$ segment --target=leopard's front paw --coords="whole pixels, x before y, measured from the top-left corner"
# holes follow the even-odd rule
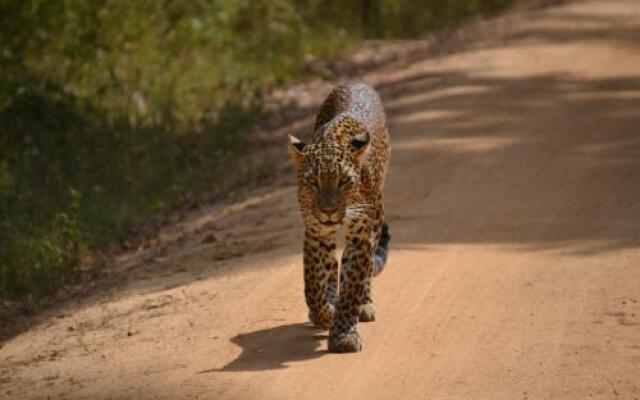
[[[355,330],[347,333],[341,334],[330,334],[328,341],[328,351],[334,353],[343,353],[358,352],[362,350],[363,343],[361,338],[359,334]]]
[[[365,304],[360,307],[359,320],[361,322],[371,322],[375,321],[375,308],[373,304],[374,303],[369,303]]]

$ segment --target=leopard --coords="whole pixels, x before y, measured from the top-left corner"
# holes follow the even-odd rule
[[[292,134],[288,138],[288,148],[296,175],[298,204],[304,227],[303,260],[304,293],[310,321],[317,327],[329,330],[328,351],[335,353],[360,352],[363,346],[363,340],[357,329],[358,322],[373,322],[377,316],[372,297],[371,279],[381,273],[387,262],[390,238],[389,229],[384,216],[383,190],[390,159],[390,139],[382,101],[375,89],[361,82],[345,82],[334,87],[320,106],[315,118],[311,140],[308,144]],[[339,266],[337,258],[337,234],[344,235],[344,248]]]

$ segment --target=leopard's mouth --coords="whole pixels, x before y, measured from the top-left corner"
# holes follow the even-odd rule
[[[326,221],[320,221],[320,223],[324,226],[332,227],[333,226],[339,225],[341,223],[338,221],[333,221],[330,220]]]
[[[315,217],[319,223],[324,226],[331,227],[342,224],[343,216],[337,213],[336,214],[326,215],[327,214]]]

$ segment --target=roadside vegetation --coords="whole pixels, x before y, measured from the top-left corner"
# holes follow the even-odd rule
[[[235,169],[233,159],[251,141],[248,132],[260,119],[263,95],[272,89],[306,77],[301,65],[306,56],[325,61],[367,39],[410,38],[457,22],[470,15],[494,10],[514,0],[363,0],[346,2],[334,0],[150,0],[142,1],[112,0],[94,1],[0,0],[0,298],[37,297],[52,290],[73,275],[87,254],[125,236],[144,219],[164,214],[183,201],[186,194],[208,183],[224,189],[251,179],[251,171],[231,176],[226,172]]]

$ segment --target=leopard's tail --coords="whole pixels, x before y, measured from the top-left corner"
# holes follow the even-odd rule
[[[388,224],[385,222],[383,225],[379,241],[373,256],[372,275],[375,276],[381,273],[387,261],[389,249],[389,244],[391,237],[389,231]]]

